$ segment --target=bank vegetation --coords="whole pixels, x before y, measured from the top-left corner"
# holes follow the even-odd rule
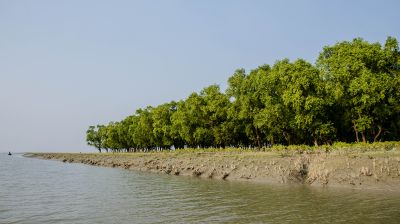
[[[90,126],[86,134],[87,143],[101,151],[123,152],[173,150],[188,148],[197,149],[212,148],[216,149],[227,148],[268,150],[281,148],[286,150],[297,144],[296,149],[303,148],[307,150],[324,147],[328,150],[334,149],[337,144],[367,143],[400,140],[400,54],[398,42],[395,38],[389,36],[384,44],[368,42],[360,38],[341,42],[323,48],[315,64],[299,59],[292,61],[285,59],[276,61],[273,65],[264,64],[249,72],[239,68],[228,80],[228,88],[223,93],[218,85],[211,85],[198,92],[193,93],[185,99],[139,109],[133,114],[120,121]],[[380,147],[393,147],[389,145],[398,143],[388,143]],[[364,144],[364,148],[373,147]]]

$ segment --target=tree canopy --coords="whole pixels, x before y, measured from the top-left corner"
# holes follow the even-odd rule
[[[247,73],[244,69],[238,69],[228,80],[228,87],[224,93],[217,85],[211,85],[198,92],[193,93],[185,99],[177,102],[173,101],[153,107],[149,106],[138,110],[132,115],[119,122],[111,122],[106,125],[90,126],[86,134],[87,143],[99,150],[126,151],[170,149],[188,147],[263,147],[274,144],[305,144],[310,145],[329,144],[335,141],[352,142],[370,142],[394,140],[400,140],[400,54],[398,42],[395,38],[389,36],[383,46],[379,43],[371,43],[359,38],[324,47],[314,65],[302,59],[298,59],[292,62],[286,59],[276,61],[272,66],[265,64]]]

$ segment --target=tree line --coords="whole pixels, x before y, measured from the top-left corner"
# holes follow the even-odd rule
[[[120,121],[102,125],[90,126],[86,134],[87,143],[99,150],[125,151],[152,150],[190,147],[195,148],[218,147],[262,147],[278,144],[288,145],[297,144],[315,145],[330,144],[335,141],[354,142],[396,141],[400,139],[400,54],[398,42],[395,38],[389,36],[384,44],[371,43],[359,38],[324,47],[314,65],[300,58],[292,62],[287,59],[279,60],[272,65],[265,64],[247,73],[244,69],[238,69],[228,80],[228,89],[223,93],[217,85],[211,85],[198,92],[194,92],[184,100],[162,104],[155,107],[149,106],[138,110],[132,115]]]

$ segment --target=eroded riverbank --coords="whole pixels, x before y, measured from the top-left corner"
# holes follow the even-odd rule
[[[251,152],[202,152],[198,153],[188,152],[129,153],[93,153],[89,154],[77,153],[29,153],[25,156],[69,162],[80,163],[97,166],[113,167],[173,175],[194,176],[204,178],[221,179],[233,181],[246,181],[266,183],[278,183],[283,184],[287,183],[304,184],[316,186],[330,186],[363,189],[381,189],[395,191],[400,191],[400,151],[395,150],[391,151],[382,151],[358,153],[340,152],[333,152],[327,153],[323,152],[305,153]]]

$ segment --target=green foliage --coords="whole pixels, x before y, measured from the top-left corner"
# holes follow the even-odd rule
[[[317,64],[320,69],[327,87],[326,88],[334,102],[336,107],[341,109],[344,113],[342,119],[344,123],[350,124],[354,130],[355,140],[359,141],[359,133],[361,133],[363,142],[370,141],[377,141],[379,136],[381,135],[387,119],[398,114],[398,110],[394,109],[398,106],[400,98],[398,98],[399,88],[399,52],[397,40],[393,38],[389,37],[383,47],[378,43],[371,44],[359,38],[355,39],[351,42],[345,41],[330,47],[325,47],[318,59]]]
[[[182,152],[232,151],[256,150],[281,152],[283,156],[293,153],[307,153],[313,151],[334,151],[338,149],[350,149],[359,148],[365,150],[384,148],[390,150],[398,147],[398,143],[383,143],[379,141],[397,141],[400,137],[400,54],[397,39],[388,37],[383,47],[380,43],[370,43],[360,38],[324,47],[315,65],[301,59],[292,62],[287,59],[277,61],[272,65],[263,65],[247,73],[244,69],[238,69],[228,80],[228,88],[224,94],[217,85],[208,86],[199,92],[195,92],[183,100],[137,110],[136,113],[118,122],[111,122],[107,125],[90,126],[86,134],[87,143],[99,150],[126,151],[160,151],[164,149],[175,149]],[[367,145],[366,142],[375,142]]]
[[[172,114],[176,112],[177,103],[175,102],[170,103],[166,103],[156,107],[152,111],[153,129],[154,141],[155,145],[163,147],[168,147],[174,144],[174,142],[179,142],[181,138],[173,134],[171,118]]]
[[[100,152],[101,152],[101,149],[104,148],[104,143],[105,137],[106,136],[102,135],[102,130],[104,130],[104,126],[100,125],[96,125],[98,126],[90,126],[86,133],[86,140],[88,145],[93,146]]]

